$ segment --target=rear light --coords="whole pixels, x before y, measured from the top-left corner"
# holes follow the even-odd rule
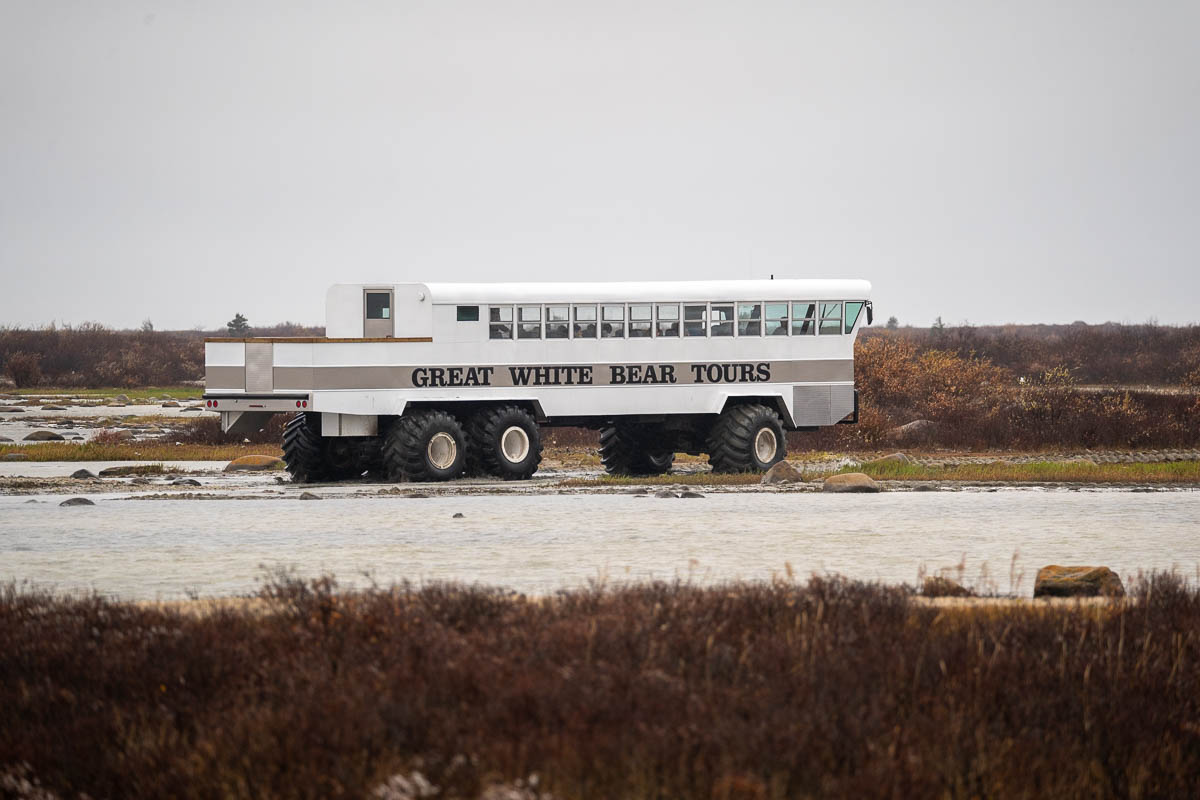
[[[297,408],[301,408],[301,401],[297,400],[295,404]]]
[[[212,407],[215,408],[218,406],[218,402],[220,401],[214,400],[212,402]]]
[[[304,400],[302,404],[304,408],[307,408],[308,404],[307,400]]]
[[[206,406],[210,408],[212,407],[213,403],[210,399],[209,401],[206,401]]]

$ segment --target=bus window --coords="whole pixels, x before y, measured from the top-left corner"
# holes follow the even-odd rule
[[[492,306],[489,310],[489,339],[513,339],[513,306]]]
[[[457,306],[457,310],[456,317],[458,322],[475,322],[479,321],[479,306]]]
[[[792,301],[792,335],[815,335],[816,329],[816,320],[817,304],[809,301]]]
[[[593,339],[597,337],[597,310],[595,305],[589,306],[575,306],[574,309],[575,320],[573,334],[573,339],[588,338]]]
[[[756,303],[748,304],[744,303],[738,305],[738,336],[759,336],[761,332],[761,317],[762,305]]]
[[[518,311],[518,319],[517,338],[522,339],[540,339],[542,335],[541,320],[541,306],[519,306]]]
[[[700,336],[701,337],[706,336],[706,329],[707,305],[684,305],[684,335],[690,337]]]
[[[624,338],[624,316],[625,310],[624,305],[606,305],[602,305],[602,313],[601,338]]]
[[[845,305],[845,326],[844,330],[846,334],[851,333],[855,326],[862,309],[865,304],[862,302],[847,302]]]
[[[730,337],[734,335],[734,304],[711,304],[711,336],[718,337]]]
[[[765,308],[765,335],[770,336],[786,336],[788,332],[788,303],[766,303]]]
[[[679,311],[679,306],[675,304],[659,304],[657,307],[657,324],[656,335],[659,337],[680,337]]]
[[[649,305],[631,305],[629,308],[629,338],[647,338],[651,336],[652,320],[652,307]]]
[[[569,339],[569,307],[565,305],[546,307],[546,329],[545,334],[547,339]]]
[[[821,303],[821,316],[820,335],[836,335],[842,332],[841,303]]]

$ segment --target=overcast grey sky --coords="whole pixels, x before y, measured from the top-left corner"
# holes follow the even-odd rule
[[[924,326],[939,314],[949,322],[1200,321],[1200,2],[1168,1],[731,2],[634,0],[294,2],[0,0],[0,325],[95,321],[118,326],[217,327],[239,310],[253,322],[323,322],[323,292],[330,283],[367,281],[861,277],[874,282],[877,313]]]

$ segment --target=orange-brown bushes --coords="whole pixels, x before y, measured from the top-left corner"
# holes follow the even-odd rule
[[[476,798],[489,782],[540,775],[540,789],[560,798],[613,797],[711,798],[736,789],[764,797],[1105,796],[1189,797],[1200,775],[1195,719],[1200,718],[1200,594],[1175,577],[1157,576],[1136,586],[1134,604],[1103,607],[1053,606],[949,610],[917,604],[906,590],[818,577],[808,583],[738,584],[706,588],[677,583],[567,592],[535,601],[493,589],[444,585],[340,594],[333,580],[277,581],[265,590],[266,611],[228,609],[196,617],[102,600],[0,590],[0,774],[19,768],[60,796],[125,797],[366,797],[390,776],[420,770],[443,797]]]

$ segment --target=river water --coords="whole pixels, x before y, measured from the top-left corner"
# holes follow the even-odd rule
[[[187,594],[230,595],[255,592],[267,570],[288,566],[304,577],[333,572],[342,584],[364,585],[368,574],[377,582],[456,580],[540,593],[585,585],[591,580],[687,579],[701,584],[733,579],[769,579],[790,569],[798,576],[830,572],[860,579],[915,583],[919,573],[965,563],[964,581],[1003,592],[1030,593],[1036,568],[1048,564],[1105,564],[1126,578],[1141,570],[1176,568],[1193,579],[1200,561],[1200,491],[1151,492],[1015,489],[866,495],[713,493],[701,499],[668,499],[620,494],[551,494],[321,499],[134,500],[114,495],[93,495],[94,507],[58,507],[59,496],[32,505],[26,497],[0,496],[0,578],[66,591],[92,590],[127,599],[177,599]]]

